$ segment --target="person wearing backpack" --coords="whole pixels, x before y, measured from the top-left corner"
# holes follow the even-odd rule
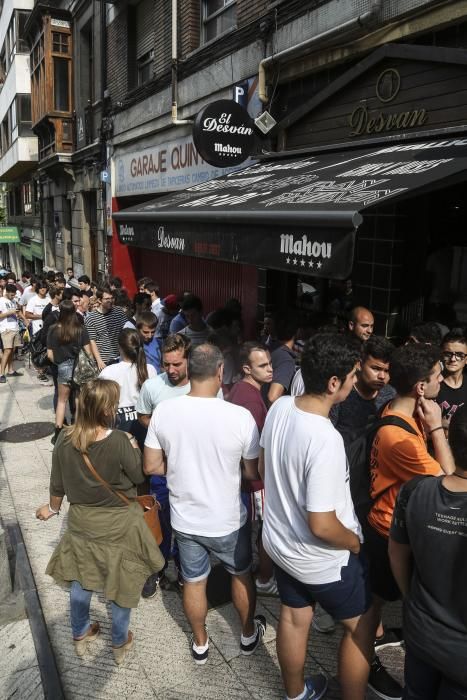
[[[370,451],[370,497],[372,502],[367,518],[362,520],[366,552],[369,560],[371,586],[377,610],[381,613],[384,602],[400,599],[400,592],[391,570],[388,552],[388,538],[396,500],[400,487],[415,476],[437,476],[443,471],[447,475],[454,471],[453,458],[442,428],[441,409],[435,401],[443,379],[439,357],[439,349],[431,346],[409,344],[395,350],[390,361],[390,381],[397,393],[395,399],[386,406],[381,414],[383,419],[397,420],[398,424],[382,425],[375,434]],[[382,691],[379,681],[383,675],[392,681],[375,657],[369,684],[380,697],[397,697]],[[431,438],[434,451],[434,458],[428,452],[426,442],[428,434]]]

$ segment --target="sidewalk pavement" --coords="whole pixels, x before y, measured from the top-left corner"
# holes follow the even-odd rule
[[[44,572],[52,552],[66,526],[68,506],[65,499],[61,516],[44,523],[35,519],[35,508],[47,501],[52,451],[50,436],[21,443],[0,441],[0,503],[2,524],[19,523],[29,559],[65,697],[70,700],[77,698],[111,699],[116,698],[175,700],[276,700],[284,697],[275,647],[275,635],[280,607],[277,597],[259,597],[257,611],[265,615],[268,625],[263,645],[250,657],[241,656],[239,646],[240,626],[231,603],[209,610],[208,625],[211,642],[208,664],[200,668],[193,663],[189,647],[189,628],[184,616],[180,594],[177,590],[160,590],[154,599],[142,600],[132,615],[131,627],[135,635],[135,646],[121,667],[115,666],[111,651],[109,611],[102,596],[93,595],[91,618],[100,622],[102,634],[82,661],[74,654],[70,630],[68,592],[55,584]],[[3,626],[0,618],[0,697],[18,700],[41,700],[47,696],[47,682],[41,685],[46,670],[38,661],[27,618]],[[53,421],[52,404],[52,387],[43,386],[29,367],[18,366],[25,376],[11,379],[0,390],[0,431],[12,426],[25,426],[19,429],[24,438],[29,439],[27,423]],[[338,643],[341,634],[339,630],[328,636],[313,631],[310,638],[306,672],[324,671],[330,678],[328,700],[339,700],[340,696],[335,676]],[[381,651],[381,658],[396,678],[402,681],[403,651],[399,648],[389,648]],[[400,626],[400,606],[393,605],[385,612],[389,624]],[[36,649],[40,659],[42,651],[36,637]],[[376,697],[369,691],[368,700]]]

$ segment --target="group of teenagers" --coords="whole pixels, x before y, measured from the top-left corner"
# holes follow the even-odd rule
[[[191,295],[161,299],[157,285],[151,311],[140,309],[115,323],[107,317],[116,299],[108,286],[97,291],[103,322],[78,318],[75,309],[62,300],[46,342],[57,371],[59,414],[52,461],[49,502],[36,510],[42,521],[58,515],[65,496],[69,503],[68,526],[46,569],[57,582],[69,584],[72,637],[79,657],[100,634],[99,622],[90,621],[91,592],[101,590],[112,605],[112,652],[118,665],[135,644],[129,614],[142,598],[151,599],[160,587],[170,558],[174,560],[185,611],[192,630],[189,649],[195,664],[204,665],[209,658],[206,585],[214,556],[231,576],[231,597],[241,622],[240,652],[246,656],[255,652],[264,637],[267,620],[255,612],[257,594],[278,594],[282,605],[277,631],[277,653],[287,700],[318,700],[326,694],[329,679],[323,674],[304,675],[310,627],[331,632],[339,622],[343,632],[338,655],[338,676],[343,700],[363,700],[369,686],[381,699],[452,700],[467,698],[467,606],[463,591],[467,578],[467,421],[464,374],[467,357],[467,339],[461,330],[449,331],[436,324],[418,324],[399,348],[375,334],[373,314],[360,306],[350,311],[345,333],[327,327],[299,337],[293,316],[267,320],[261,340],[240,344],[241,311],[231,303],[204,319],[201,301]],[[77,391],[71,426],[65,426],[66,386],[72,391],[68,359],[61,352],[71,337],[95,357],[101,374]],[[147,488],[157,498],[163,533],[161,546],[157,546],[136,502],[124,505],[120,493],[132,500]],[[404,688],[389,675],[377,655],[380,648],[405,645]],[[384,628],[382,621],[384,603],[404,600],[404,630]],[[145,349],[148,342],[158,346],[157,361]],[[251,526],[257,531],[256,552],[252,552]],[[367,499],[359,499],[363,484],[367,484]],[[100,474],[97,480],[86,461]]]

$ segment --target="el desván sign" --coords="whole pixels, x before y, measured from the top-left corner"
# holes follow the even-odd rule
[[[203,108],[196,116],[193,129],[193,140],[197,150],[205,161],[211,165],[218,167],[226,167],[242,163],[251,155],[254,149],[255,141],[253,122],[247,111],[233,100],[220,100],[212,103]]]

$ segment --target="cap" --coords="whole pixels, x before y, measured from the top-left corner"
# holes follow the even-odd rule
[[[166,296],[163,301],[163,306],[167,308],[169,310],[178,310],[180,305],[177,297],[175,294],[171,294],[167,296]]]

